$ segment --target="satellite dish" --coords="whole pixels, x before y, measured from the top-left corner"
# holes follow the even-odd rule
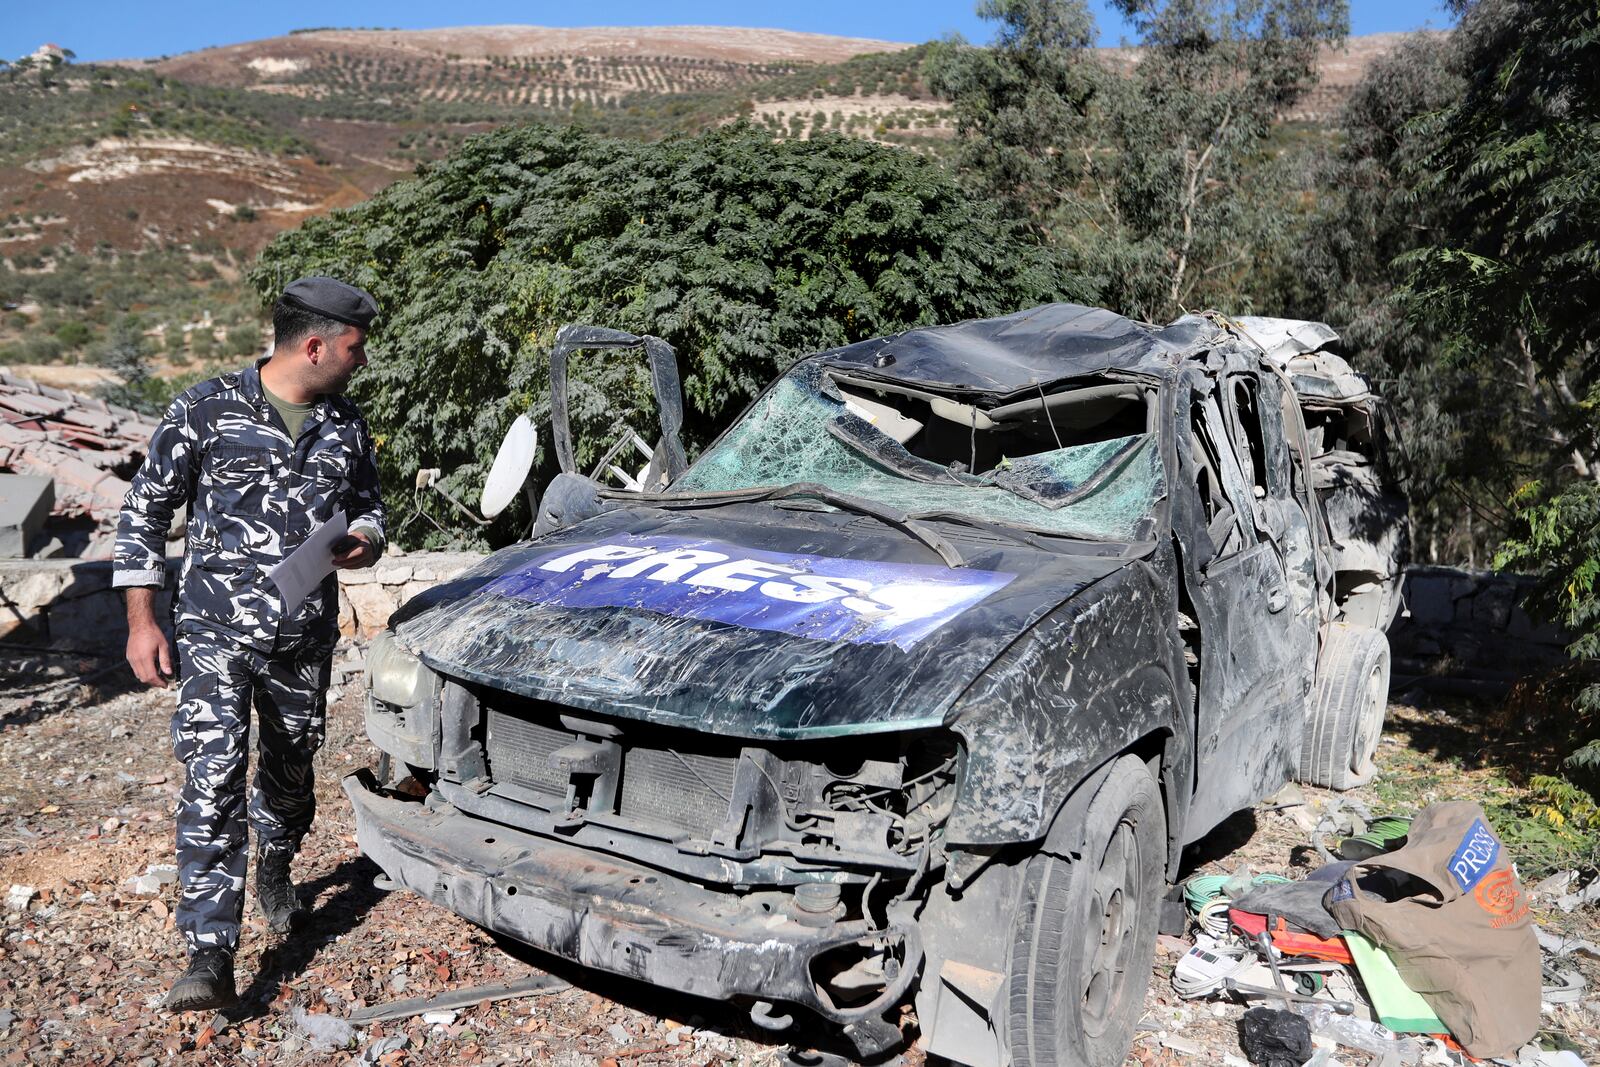
[[[483,515],[491,518],[499,514],[516,498],[528,476],[537,453],[537,439],[533,424],[525,413],[517,417],[508,431],[498,451],[484,484],[480,501],[480,510]]]

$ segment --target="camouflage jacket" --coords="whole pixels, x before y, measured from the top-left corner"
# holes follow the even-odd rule
[[[253,367],[199,383],[175,399],[152,437],[147,458],[133,480],[120,516],[114,556],[113,586],[161,586],[165,580],[165,541],[177,508],[188,505],[187,549],[173,606],[178,630],[194,624],[231,633],[262,652],[302,636],[329,636],[337,625],[337,584],[333,574],[289,616],[267,571],[300,545],[313,529],[342,508],[352,531],[359,527],[382,553],[385,517],[371,435],[355,404],[342,396],[322,397],[307,417],[297,441],[291,441],[281,419],[262,392],[259,369],[262,361]]]

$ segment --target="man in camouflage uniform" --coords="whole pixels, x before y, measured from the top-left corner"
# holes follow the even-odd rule
[[[166,1001],[173,1011],[220,1007],[234,999],[233,955],[239,939],[247,861],[246,824],[256,833],[256,900],[273,931],[286,933],[303,915],[288,869],[314,814],[313,757],[324,738],[325,694],[337,632],[337,582],[332,573],[292,612],[267,574],[322,523],[343,510],[350,534],[334,546],[334,567],[371,566],[384,546],[384,514],[371,436],[356,406],[342,395],[353,374],[365,365],[364,341],[377,307],[370,294],[329,278],[307,278],[288,285],[273,309],[274,351],[252,367],[198,384],[175,399],[157,430],[122,508],[115,553],[113,585],[126,589],[129,627],[127,658],[141,681],[164,688],[174,675],[172,651],[154,614],[154,600],[165,579],[164,543],[177,508],[188,506],[187,549],[173,603],[180,703],[172,721],[173,749],[186,768],[177,814],[177,849],[182,885],[176,916],[191,958]],[[254,786],[246,803],[245,780],[253,703],[260,743]]]

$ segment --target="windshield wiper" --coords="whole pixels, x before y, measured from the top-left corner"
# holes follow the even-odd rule
[[[836,508],[872,517],[904,531],[936,553],[951,567],[966,567],[968,562],[955,545],[936,531],[907,513],[858,497],[837,492],[818,483],[804,482],[755,489],[695,495],[650,495],[648,502],[654,506],[667,507],[706,507],[735,502],[774,501],[789,499],[814,499]]]

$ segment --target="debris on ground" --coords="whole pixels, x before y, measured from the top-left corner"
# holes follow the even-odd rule
[[[292,1019],[309,1041],[312,1047],[322,1051],[331,1051],[344,1048],[353,1043],[356,1036],[355,1028],[347,1021],[331,1014],[311,1014],[297,1004],[291,1011]]]
[[[1539,1015],[1572,1010],[1592,1016],[1597,1005],[1583,1001],[1589,984],[1572,959],[1600,957],[1591,940],[1548,932],[1530,921],[1534,895],[1521,888],[1508,853],[1477,803],[1460,802],[1427,806],[1416,816],[1374,815],[1348,797],[1324,806],[1311,834],[1314,855],[1327,862],[1297,878],[1238,866],[1232,874],[1197,873],[1174,890],[1189,916],[1193,940],[1162,935],[1159,951],[1178,958],[1169,975],[1173,991],[1185,1002],[1211,1001],[1215,1014],[1233,1003],[1253,1004],[1239,1020],[1239,1045],[1253,1064],[1332,1063],[1332,1051],[1367,1055],[1383,1066],[1478,1063],[1465,1053],[1518,1057],[1497,1062],[1525,1064],[1584,1062],[1573,1050],[1528,1043],[1546,1023]],[[1183,1050],[1168,1034],[1176,1017],[1166,1014],[1146,1018],[1162,1028],[1162,1047]],[[1429,989],[1440,993],[1423,997],[1408,985],[1402,971]],[[1306,1046],[1273,1036],[1305,1030]],[[1263,806],[1277,812],[1310,805],[1278,801]],[[1565,887],[1564,882],[1541,883],[1544,895]],[[1312,1040],[1328,1055],[1313,1054]]]
[[[1257,1007],[1246,1011],[1240,1022],[1240,1044],[1250,1062],[1258,1067],[1301,1067],[1311,1059],[1313,1052],[1310,1026],[1303,1017],[1286,1010]]]
[[[159,868],[173,864],[171,810],[183,777],[166,736],[173,694],[76,682],[84,666],[39,659],[26,686],[0,687],[0,888],[31,887],[27,909],[9,909],[0,937],[0,1061],[87,1064],[307,1065],[337,1062],[414,1066],[535,1062],[585,1067],[609,1058],[638,1067],[708,1064],[771,1067],[790,1062],[824,1063],[830,1052],[788,1054],[817,1039],[803,1030],[780,1036],[752,1032],[746,1012],[690,998],[665,996],[592,972],[509,953],[485,932],[413,894],[374,887],[377,868],[360,856],[339,777],[377,758],[365,735],[360,686],[346,685],[344,699],[329,707],[327,742],[318,757],[318,820],[293,870],[312,912],[307,926],[288,942],[271,938],[250,903],[236,967],[242,1002],[225,1020],[163,1012],[159,1001],[184,961],[175,921],[176,885],[161,881]],[[1283,1001],[1216,994],[1185,1000],[1173,990],[1174,967],[1204,934],[1186,917],[1179,937],[1160,938],[1143,1022],[1127,1067],[1245,1067],[1238,1022],[1249,1006],[1284,1007]],[[1577,1002],[1549,1003],[1535,1047],[1519,1063],[1541,1067],[1600,1067],[1600,908],[1558,909],[1555,897],[1579,889],[1587,870],[1533,904],[1544,957],[1588,982]],[[1188,853],[1185,877],[1272,874],[1298,883],[1322,866],[1295,811],[1331,808],[1335,794],[1303,786],[1301,805],[1238,815]],[[1430,801],[1482,794],[1479,783],[1428,744],[1455,720],[1396,705],[1378,757],[1389,780],[1357,792],[1374,815],[1406,814]],[[437,1028],[420,1016],[355,1023],[356,1013],[407,997],[428,1000],[550,975],[575,983],[535,996],[452,1006],[454,1021]],[[293,1015],[295,1009],[352,1022],[356,1036],[337,1053],[319,1053]],[[1377,1067],[1381,1059],[1348,1044],[1319,1045],[1313,1067]],[[1362,989],[1323,970],[1321,998],[1362,1000]],[[1418,1041],[1426,1067],[1465,1062],[1436,1041]],[[1239,980],[1276,989],[1267,962],[1241,942],[1257,972]],[[159,885],[153,895],[134,895],[123,883],[149,874]],[[1284,955],[1277,962],[1287,986],[1299,965],[1320,961]],[[903,1055],[906,1067],[923,1067],[924,1055],[914,1046]],[[608,1030],[619,1024],[631,1038],[625,1047]],[[1344,838],[1327,833],[1330,850]]]

